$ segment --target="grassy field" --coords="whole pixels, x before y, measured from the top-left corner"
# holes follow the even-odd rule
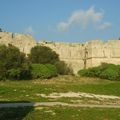
[[[55,92],[57,93],[78,92],[94,93],[95,94],[113,95],[120,96],[120,82],[116,81],[112,81],[99,79],[95,78],[83,78],[72,76],[61,76],[47,80],[43,80],[17,81],[0,81],[0,101],[1,103],[6,102],[41,102],[52,101],[65,102],[69,103],[72,100],[80,100],[82,99],[83,103],[90,103],[91,105],[90,101],[97,102],[94,100],[89,98],[70,98],[64,97],[57,99],[46,98],[39,96],[39,94],[43,94],[48,95]],[[40,107],[32,108],[34,107],[8,108],[0,108],[0,120],[120,120],[120,109],[96,108],[81,108],[65,107],[58,106],[54,107]],[[101,102],[100,100],[100,104],[102,104]],[[113,101],[116,102],[118,101]]]
[[[34,102],[49,101],[49,99],[47,98],[41,98],[43,97],[37,95],[41,94],[49,94],[55,92],[59,93],[70,92],[85,92],[99,94],[111,95],[115,95],[120,96],[120,82],[116,81],[112,82],[114,81],[103,80],[94,78],[83,78],[72,76],[61,76],[59,77],[47,80],[40,80],[22,81],[0,81],[0,100],[1,102],[5,102],[24,101]]]
[[[38,107],[34,109],[31,107],[24,107],[22,108],[5,108],[0,109],[0,116],[1,120],[120,120],[120,110],[118,109],[104,109],[98,108],[100,109],[94,108],[82,108],[64,107]]]

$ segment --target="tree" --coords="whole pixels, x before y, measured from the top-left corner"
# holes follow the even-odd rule
[[[73,72],[73,70],[69,67],[71,66],[69,66],[63,61],[59,61],[55,63],[55,65],[57,69],[58,74],[63,75],[71,74],[72,76]]]
[[[4,62],[5,60],[5,66],[7,69],[14,68],[22,67],[22,65],[25,61],[26,60],[25,55],[25,54],[20,52],[18,48],[10,44],[9,44],[7,48],[6,46],[5,52],[6,50],[5,56],[2,58],[5,58]]]
[[[56,69],[57,67],[57,73],[59,74],[63,74],[61,75],[66,74],[71,74],[73,73],[71,69],[72,68],[69,68],[65,62],[61,61],[60,62],[59,55],[57,53],[50,48],[45,46],[38,46],[40,45],[36,46],[33,48],[32,48],[30,53],[29,56],[30,61],[34,64],[38,64],[39,67],[39,64],[51,64],[55,65]]]
[[[30,76],[30,66],[25,56],[25,54],[20,52],[18,48],[10,44],[8,46],[2,45],[0,47],[0,78],[3,79],[9,78],[12,79],[21,79],[23,78],[27,76],[27,74],[24,75],[24,77],[23,76],[24,71],[28,72]]]
[[[32,63],[43,64],[49,64],[47,63],[52,64],[53,64],[57,61],[59,61],[59,55],[50,48],[45,46],[36,46],[32,48],[30,53],[29,58]]]

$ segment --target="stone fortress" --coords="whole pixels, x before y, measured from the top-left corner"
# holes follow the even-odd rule
[[[31,35],[24,34],[20,34],[7,32],[0,32],[0,44],[5,44],[6,45],[11,44],[19,48],[21,52],[23,52],[27,54],[29,54],[30,51],[32,47],[34,47],[36,45],[36,41],[34,39]]]
[[[74,73],[77,73],[80,69],[92,67],[97,66],[104,62],[107,63],[120,64],[120,40],[112,40],[105,42],[97,40],[89,41],[83,44],[77,43],[67,43],[49,42],[45,42],[47,41],[41,42],[36,42],[34,38],[30,35],[23,34],[19,34],[6,32],[0,32],[0,44],[4,44],[6,45],[11,44],[19,48],[21,52],[23,52],[27,54],[29,54],[32,47],[33,47],[36,45],[41,45],[49,47],[59,54],[60,59],[66,62],[68,66],[70,66],[73,70]]]

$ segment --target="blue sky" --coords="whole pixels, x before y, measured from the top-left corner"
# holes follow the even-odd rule
[[[35,39],[40,40],[56,41],[67,42],[84,42],[90,40],[94,40],[98,39],[102,40],[117,39],[120,37],[120,18],[119,14],[120,10],[120,0],[0,0],[0,27],[4,29],[5,31],[21,33],[28,33],[33,35]]]

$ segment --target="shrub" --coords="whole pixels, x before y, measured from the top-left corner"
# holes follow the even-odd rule
[[[53,64],[57,61],[59,61],[59,57],[57,53],[52,50],[51,48],[44,46],[36,46],[32,48],[30,53],[29,56],[30,61],[35,64]]]
[[[57,70],[56,66],[55,66],[51,64],[47,64],[45,65],[49,71],[48,74],[48,76],[53,77],[57,75]]]
[[[92,67],[94,68],[85,69],[78,71],[78,74],[82,76],[93,77],[99,77],[100,74],[102,69],[100,68],[102,67]]]
[[[22,65],[22,66],[20,70],[21,70],[20,75],[20,79],[31,79],[32,78],[31,69],[32,69],[31,65],[27,62],[23,64]]]
[[[59,56],[57,53],[50,48],[45,46],[36,46],[32,48],[30,53],[29,56],[29,61],[30,59],[31,63],[36,64],[52,64],[56,66],[58,73],[59,74],[63,75],[66,74],[71,74],[73,73],[71,69],[64,63],[66,62],[60,61]]]
[[[57,74],[57,70],[55,66],[51,64],[32,64],[32,77],[35,79],[39,78],[44,79],[50,78],[56,76]]]
[[[30,65],[27,60],[24,53],[21,53],[19,49],[16,47],[10,44],[8,46],[2,45],[0,47],[0,80],[7,79],[21,79],[29,77],[27,73],[29,72],[30,74],[30,68],[29,70],[30,66],[29,68]],[[24,71],[25,73],[23,76]],[[25,64],[26,66],[26,67],[24,66]]]
[[[104,63],[103,64],[97,67],[89,68],[90,69],[85,69],[78,71],[78,74],[81,76],[94,77],[98,77],[103,79],[116,80],[120,80],[120,66],[118,65]]]
[[[112,80],[118,80],[120,75],[120,67],[116,65],[109,64],[108,66],[107,64],[106,70],[105,68],[102,72],[101,70],[101,74],[99,76],[100,78]]]
[[[20,79],[20,71],[21,73],[20,69],[11,69],[7,71],[7,78],[10,79],[14,80],[15,79]]]
[[[87,72],[89,70],[85,69],[82,69],[78,71],[78,75],[83,76],[84,76],[88,77]]]
[[[58,74],[62,75],[73,74],[73,72],[67,65],[64,61],[58,61],[55,63],[56,69],[57,67]]]

